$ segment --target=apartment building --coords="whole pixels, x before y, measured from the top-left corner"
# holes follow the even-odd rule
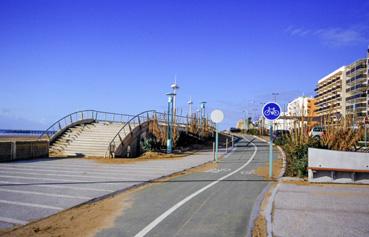
[[[288,121],[288,126],[290,129],[295,128],[299,128],[303,125],[302,124],[300,117],[305,117],[305,120],[304,125],[310,126],[314,126],[312,119],[308,119],[308,117],[315,117],[315,113],[316,107],[315,105],[316,101],[314,98],[303,96],[301,96],[288,103],[287,110],[287,114],[290,118]]]
[[[346,113],[350,118],[362,120],[365,116],[368,109],[367,105],[368,103],[367,93],[368,87],[367,88],[368,82],[368,59],[361,59],[357,61],[346,67]]]
[[[356,125],[362,121],[368,112],[368,79],[369,50],[368,48],[367,57],[368,58],[360,59],[349,65],[341,67],[338,69],[319,80],[316,89],[315,103],[316,109],[316,115],[320,117],[329,116],[337,119],[344,117],[352,120],[352,124]]]
[[[315,90],[316,92],[315,101],[316,109],[315,111],[317,116],[321,117],[328,116],[339,118],[341,115],[345,115],[345,109],[346,103],[345,98],[346,76],[345,71],[347,67],[343,66],[333,72],[320,79]]]

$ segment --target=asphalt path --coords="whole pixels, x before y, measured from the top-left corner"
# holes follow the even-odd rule
[[[246,137],[240,141],[232,152],[219,162],[218,168],[202,172],[193,173],[172,179],[167,182],[150,186],[134,194],[131,206],[124,210],[121,216],[116,219],[114,227],[104,229],[97,233],[98,237],[109,236],[133,236],[137,237],[150,236],[192,236],[248,236],[250,232],[249,221],[258,204],[257,199],[269,182],[262,177],[256,176],[255,172],[256,168],[266,164],[268,157],[268,144],[250,137]]]

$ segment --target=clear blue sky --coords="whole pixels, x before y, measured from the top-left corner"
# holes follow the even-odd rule
[[[335,69],[365,56],[369,41],[369,0],[335,1],[265,1],[197,0],[97,1],[1,0],[0,5],[0,128],[23,128],[42,129],[63,115],[81,109],[93,109],[134,114],[149,109],[165,110],[167,98],[164,94],[169,91],[175,75],[181,88],[178,94],[178,105],[187,111],[186,103],[191,95],[196,105],[201,101],[208,101],[208,111],[217,108],[224,110],[226,118],[222,127],[233,126],[245,109],[253,111],[260,102],[271,100],[271,92],[279,92],[278,100],[282,105],[299,95],[312,95],[315,84],[321,77]]]

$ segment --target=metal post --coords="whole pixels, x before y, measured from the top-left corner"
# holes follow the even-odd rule
[[[174,94],[173,93],[169,93],[168,96],[168,117],[167,122],[168,124],[167,129],[168,127],[167,134],[167,154],[172,153],[172,131],[173,113],[173,98]]]
[[[234,146],[234,136],[232,134],[232,149]]]
[[[213,161],[215,161],[215,142],[213,142]]]
[[[270,124],[270,133],[269,150],[269,177],[272,178],[273,166],[272,167],[273,159],[273,145],[272,138],[273,130],[272,121]]]
[[[215,144],[216,142],[215,147],[215,158],[217,163],[218,161],[218,132],[217,125],[215,125],[216,133],[216,137],[215,141],[216,139]]]
[[[226,140],[226,153],[228,153],[228,137]]]

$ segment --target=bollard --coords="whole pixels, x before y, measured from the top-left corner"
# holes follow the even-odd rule
[[[226,153],[228,153],[228,137],[226,140]]]
[[[232,141],[231,139],[232,143],[232,149],[234,146],[234,136],[232,134]]]
[[[130,153],[131,149],[130,145],[128,145],[127,150],[127,157],[129,158],[130,157]]]

